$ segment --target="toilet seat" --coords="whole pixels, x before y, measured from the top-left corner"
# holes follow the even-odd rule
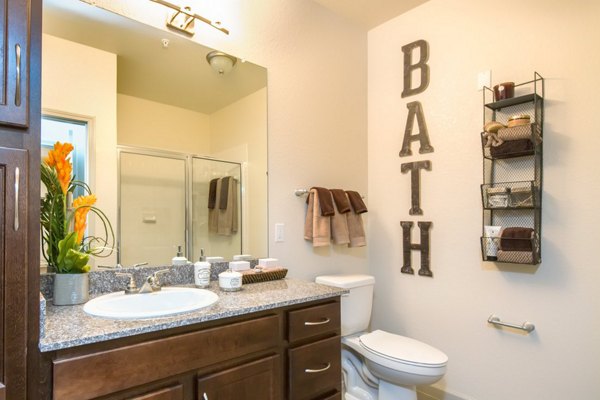
[[[431,346],[411,338],[406,337],[390,333],[380,330],[375,331],[359,336],[358,341],[363,350],[370,354],[373,361],[377,362],[376,358],[382,358],[387,361],[383,364],[398,363],[421,368],[429,368],[438,369],[446,366],[448,359],[447,355],[435,348]]]

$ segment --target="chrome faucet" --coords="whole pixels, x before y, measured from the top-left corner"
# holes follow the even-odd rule
[[[145,282],[139,290],[138,293],[150,293],[162,290],[161,289],[161,285],[159,279],[158,280],[159,275],[166,273],[170,271],[169,269],[160,270],[155,272],[147,277]]]
[[[170,271],[169,269],[163,269],[155,272],[148,276],[145,281],[141,288],[137,287],[134,277],[132,273],[122,272],[115,272],[115,275],[118,276],[128,277],[129,281],[124,290],[125,294],[139,294],[156,292],[161,290],[161,285],[159,279],[158,280],[159,275],[166,273]]]

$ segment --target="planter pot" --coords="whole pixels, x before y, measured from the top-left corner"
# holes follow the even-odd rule
[[[61,274],[57,273],[54,278],[53,305],[70,305],[81,304],[87,302],[89,298],[89,273],[67,274]]]

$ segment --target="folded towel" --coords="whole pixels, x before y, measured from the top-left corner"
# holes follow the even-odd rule
[[[358,192],[354,191],[345,191],[348,195],[349,200],[355,213],[358,214],[364,213],[368,211],[366,206],[362,199],[361,195]]]
[[[516,140],[527,139],[537,144],[541,143],[542,139],[536,124],[528,124],[524,125],[520,125],[508,128],[503,128],[498,130],[498,138],[503,141],[512,141]]]
[[[312,241],[314,247],[324,246],[329,245],[331,236],[330,231],[330,221],[331,217],[321,215],[321,210],[319,194],[317,189],[313,188],[309,192],[307,210],[305,222],[304,239]],[[331,195],[329,195],[329,196],[331,200]]]
[[[363,224],[362,215],[354,212],[344,214],[347,220],[349,235],[350,242],[348,247],[359,247],[366,246],[366,237]]]
[[[335,212],[333,207],[333,203],[330,191],[328,189],[320,187],[312,187],[311,190],[315,189],[318,193],[320,205],[320,214],[323,216],[332,216]],[[307,205],[309,200],[307,197]]]
[[[210,181],[209,185],[208,206],[209,209],[214,209],[216,204],[217,191],[216,190],[217,186],[218,178],[215,178]]]
[[[231,177],[227,176],[227,177],[222,178],[222,182],[220,196],[219,205],[219,209],[223,210],[227,209],[228,203],[229,198],[230,182]]]
[[[350,203],[348,197],[345,192],[341,189],[330,189],[338,213],[343,214],[351,211]]]
[[[221,192],[219,202],[218,218],[217,231],[217,235],[230,236],[238,232],[238,211],[237,180],[232,177],[226,177],[221,179]],[[224,195],[226,198],[225,209],[221,208]],[[226,185],[227,189],[223,189]]]
[[[527,251],[531,252],[533,250],[532,241],[534,235],[534,231],[532,228],[514,227],[503,228],[500,235],[501,238],[500,243],[500,249],[506,251]]]
[[[490,155],[494,158],[498,159],[521,156],[530,155],[534,154],[534,144],[528,139],[522,139],[518,140],[507,141],[500,145],[495,147],[493,145],[490,149]]]
[[[331,234],[334,244],[349,244],[350,242],[349,232],[347,218],[345,214],[340,212],[338,202],[334,200],[335,212],[331,219]],[[349,206],[347,207],[350,208],[349,202],[345,193],[345,192],[340,190],[345,199],[345,203]]]
[[[533,253],[530,251],[513,251],[497,250],[497,260],[495,261],[502,262],[516,263],[527,264],[533,264]]]

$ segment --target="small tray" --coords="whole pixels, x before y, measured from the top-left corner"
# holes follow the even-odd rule
[[[276,280],[283,279],[286,277],[288,270],[284,268],[275,271],[259,272],[258,273],[253,271],[254,269],[242,272],[242,283],[245,284],[256,283]]]

